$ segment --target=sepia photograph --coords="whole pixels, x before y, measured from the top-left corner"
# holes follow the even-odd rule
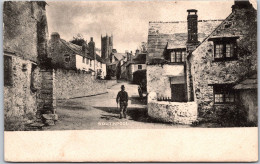
[[[127,130],[134,133],[134,130],[155,130],[174,131],[183,130],[191,132],[209,130],[227,130],[231,128],[242,131],[248,128],[258,130],[257,58],[257,2],[252,0],[200,1],[181,1],[176,1],[3,1],[3,31],[4,113],[4,130],[8,135],[21,133],[26,134],[36,133],[40,135],[71,131],[78,132],[86,130],[90,133],[104,130],[115,133]],[[257,137],[253,142],[257,152]],[[117,159],[102,159],[102,161],[117,161]],[[160,161],[167,161],[166,157]],[[197,160],[208,161],[203,158]]]

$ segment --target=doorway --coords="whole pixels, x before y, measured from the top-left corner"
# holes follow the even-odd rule
[[[171,91],[172,101],[175,102],[183,102],[187,101],[185,99],[185,84],[171,84]]]

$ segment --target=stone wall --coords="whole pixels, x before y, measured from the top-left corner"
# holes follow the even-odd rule
[[[153,92],[157,93],[157,96],[160,97],[171,97],[171,78],[172,80],[172,84],[185,84],[185,80],[183,80],[185,75],[184,72],[184,65],[182,64],[173,65],[169,64],[161,64],[163,65],[158,64],[156,65],[147,65],[147,91],[148,93]],[[186,93],[186,88],[184,92]]]
[[[241,90],[239,96],[240,96],[241,104],[242,104],[244,109],[248,112],[248,116],[247,118],[249,122],[255,122],[253,123],[257,124],[258,118],[258,112],[257,95],[257,90],[255,89],[251,90]]]
[[[107,80],[105,81],[106,83],[107,89],[109,89],[113,86],[117,84],[117,80]]]
[[[193,88],[190,86],[187,87],[193,89],[195,102],[198,102],[199,110],[202,115],[210,115],[207,113],[213,113],[219,106],[214,107],[214,103],[213,86],[211,85],[218,84],[234,84],[246,75],[252,72],[257,70],[257,48],[256,44],[257,38],[256,32],[257,28],[256,23],[256,10],[252,8],[246,9],[240,9],[234,10],[232,14],[215,30],[213,32],[192,54],[190,61],[191,63],[191,69],[192,81],[187,84],[193,84]],[[237,40],[237,47],[236,49],[237,59],[232,60],[228,61],[214,61],[214,46],[213,41],[208,40],[209,38],[214,37],[222,37],[224,36],[229,37],[240,36]]]
[[[56,69],[55,72],[55,81],[56,95],[57,99],[66,99],[80,97],[89,96],[104,93],[108,92],[107,91],[107,85],[105,80],[96,80],[95,81],[94,76],[90,75],[92,74],[79,72],[72,70],[68,70]]]
[[[11,77],[11,85],[4,85],[4,105],[5,113],[4,111],[5,118],[14,117],[25,117],[26,119],[26,115],[35,115],[35,114],[37,110],[37,106],[36,101],[37,93],[32,91],[30,88],[31,88],[31,83],[32,77],[31,79],[32,73],[31,75],[32,66],[32,62],[28,60],[23,60],[22,58],[15,56],[11,56],[10,54],[11,59],[12,63],[11,70],[11,74],[7,75]],[[40,76],[39,75],[39,69],[35,69],[37,70],[34,70],[34,85],[37,89],[40,84],[39,83]],[[4,54],[8,56],[10,55],[9,54]]]
[[[157,101],[156,93],[153,92],[149,94],[148,99],[148,115],[154,119],[158,120],[158,121],[174,123],[181,124],[191,124],[195,121],[197,120],[197,106],[196,102],[173,102],[161,101]]]
[[[4,37],[3,46],[5,50],[16,52],[15,55],[31,61],[37,62],[37,31],[38,33],[37,25],[42,19],[42,17],[46,16],[44,7],[40,7],[39,3],[46,3],[44,2],[32,2],[26,1],[28,2],[16,1],[4,1],[3,23],[3,35]]]
[[[68,43],[60,38],[60,35],[57,33],[53,33],[50,40],[48,42],[48,56],[52,59],[51,61],[53,66],[57,68],[70,69],[77,69],[76,66],[76,62],[78,62],[82,63],[82,55],[81,58],[77,61],[78,58],[76,57],[80,54],[75,53],[70,47],[67,47],[73,43]],[[79,47],[78,48],[80,47],[76,45],[75,47]],[[65,60],[67,57],[67,61]]]
[[[162,65],[147,65],[147,91],[148,93],[153,92],[157,93],[157,96],[162,97],[171,97],[171,92],[170,81],[169,77],[163,75],[165,72],[164,66]]]
[[[28,119],[26,118],[34,119],[39,106],[37,101],[40,93],[42,83],[41,82],[41,73],[40,71],[41,59],[46,59],[47,55],[46,43],[47,29],[47,24],[45,8],[46,2],[42,1],[31,1],[33,2],[25,1],[7,1],[4,2],[3,17],[3,42],[4,56],[11,57],[10,63],[4,63],[4,70],[6,70],[7,66],[9,71],[5,72],[5,76],[10,78],[11,83],[5,83],[4,88],[4,99],[5,121],[10,118],[15,119],[17,118],[22,119]]]

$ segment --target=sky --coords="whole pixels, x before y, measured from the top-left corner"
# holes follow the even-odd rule
[[[58,32],[62,39],[69,41],[78,34],[81,34],[85,40],[89,41],[91,36],[93,37],[97,48],[101,48],[101,35],[109,35],[113,34],[113,48],[117,49],[118,52],[133,51],[133,52],[140,46],[141,42],[147,42],[149,21],[187,21],[187,9],[198,9],[198,20],[221,19],[225,19],[231,12],[231,7],[234,2],[233,0],[211,1],[155,1],[98,1],[47,1],[48,4],[46,8],[49,35],[53,32]],[[253,3],[255,9],[257,4]]]

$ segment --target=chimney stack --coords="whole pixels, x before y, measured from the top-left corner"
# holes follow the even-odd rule
[[[139,54],[140,51],[137,49],[136,50],[136,55]]]
[[[89,51],[90,55],[94,58],[94,64],[95,78],[97,74],[96,73],[96,59],[95,46],[95,42],[93,41],[93,37],[91,37],[90,40],[89,44],[88,42]]]
[[[251,3],[250,4],[249,0],[234,0],[234,5],[232,7],[232,12],[233,12],[237,9],[245,9],[252,8],[253,7]]]
[[[188,26],[188,38],[187,43],[192,43],[197,44],[198,42],[198,21],[197,10],[193,9],[189,9],[191,10],[187,10],[188,14],[187,18]]]
[[[53,32],[51,35],[51,40],[56,41],[60,39],[60,36],[58,32]]]
[[[86,42],[83,42],[82,45],[82,50],[85,57],[86,57],[86,52],[87,46]]]
[[[90,40],[89,44],[88,42],[89,51],[90,55],[94,58],[95,58],[95,42],[93,41],[93,37],[91,37]]]

